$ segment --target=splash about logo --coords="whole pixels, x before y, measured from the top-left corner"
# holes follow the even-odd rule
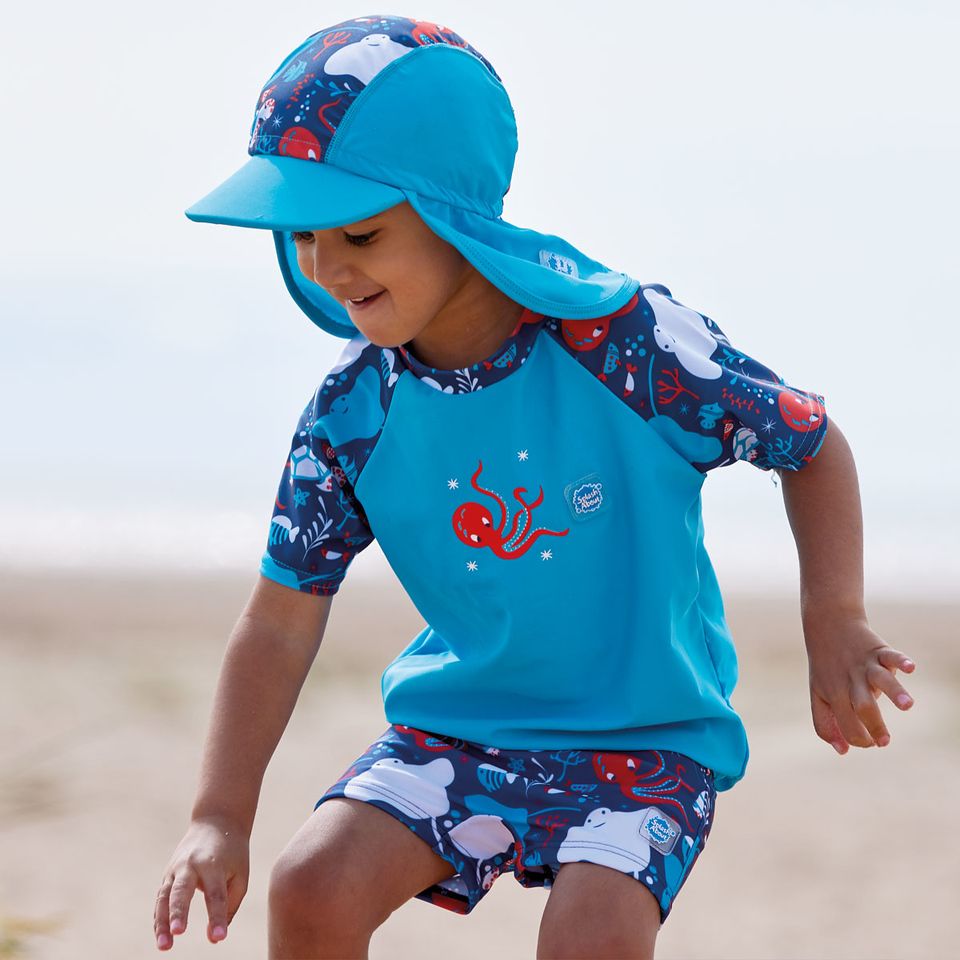
[[[582,513],[594,512],[603,504],[602,483],[586,483],[576,488],[573,494],[572,500],[576,513]]]
[[[555,271],[575,278],[579,278],[579,271],[576,262],[570,258],[558,253],[544,249],[539,251],[539,257],[541,265],[548,267]]]
[[[655,808],[650,808],[641,823],[639,832],[658,850],[664,855],[668,855],[673,849],[680,836],[680,826],[678,822],[662,811]]]
[[[570,509],[576,519],[585,519],[605,509],[607,505],[607,498],[604,492],[604,485],[597,474],[591,474],[565,486],[565,498]]]
[[[662,842],[668,841],[674,834],[665,820],[661,817],[654,817],[647,821],[646,826],[652,838]]]

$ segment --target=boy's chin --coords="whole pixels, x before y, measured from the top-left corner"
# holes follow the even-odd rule
[[[406,347],[407,341],[400,339],[387,333],[383,333],[375,330],[362,330],[358,329],[370,343],[380,348],[385,348],[396,349],[400,346]]]
[[[416,331],[412,333],[408,330],[398,331],[395,327],[385,329],[384,325],[375,323],[366,324],[358,323],[355,317],[351,317],[355,327],[369,342],[377,347],[395,349],[401,346],[407,348],[416,335]]]

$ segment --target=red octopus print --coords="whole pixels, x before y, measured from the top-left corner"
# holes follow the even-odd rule
[[[681,788],[695,794],[695,788],[683,780],[682,775],[685,771],[682,764],[678,764],[673,772],[668,770],[664,759],[660,752],[655,752],[657,759],[647,771],[641,771],[636,758],[624,753],[597,753],[593,755],[593,768],[598,778],[604,782],[616,783],[627,798],[646,800],[659,806],[677,808],[690,830],[691,825],[682,804],[672,798]]]
[[[515,559],[526,553],[538,538],[545,535],[562,537],[568,534],[569,528],[560,532],[539,528],[530,532],[533,510],[544,501],[542,486],[537,497],[531,504],[522,499],[527,489],[519,486],[512,492],[522,508],[514,517],[508,534],[503,534],[510,512],[503,499],[497,494],[480,486],[477,481],[482,471],[482,460],[471,479],[471,484],[477,491],[493,498],[500,507],[500,523],[494,527],[493,516],[488,508],[481,503],[469,502],[457,506],[452,519],[454,529],[459,539],[468,546],[480,548],[489,547],[498,558],[505,559]]]
[[[421,45],[436,43],[447,43],[454,46],[463,46],[463,43],[457,44],[452,38],[460,39],[448,27],[425,21],[412,21],[413,25],[410,32],[416,42]]]
[[[592,350],[599,346],[605,339],[609,332],[610,322],[614,319],[631,311],[636,307],[639,301],[639,295],[635,293],[631,300],[616,312],[603,317],[590,319],[576,320],[565,319],[561,321],[561,331],[565,341],[573,349],[579,352],[584,352]]]
[[[778,397],[778,405],[783,420],[793,429],[800,432],[807,432],[817,429],[823,419],[824,413],[824,406],[817,400],[789,390],[782,390]]]

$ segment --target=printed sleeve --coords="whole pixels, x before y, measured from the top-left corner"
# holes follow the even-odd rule
[[[734,346],[716,322],[656,290],[643,290],[653,312],[655,345],[652,390],[656,414],[672,419],[671,432],[678,434],[692,463],[703,472],[744,459],[760,469],[800,470],[814,459],[824,440],[828,422],[823,395],[790,385],[772,369]]]
[[[322,429],[322,422],[317,415],[317,393],[301,416],[282,475],[269,530],[268,544],[259,569],[263,576],[294,589],[316,595],[331,595],[337,592],[352,559],[374,539],[366,517],[352,487],[355,476],[349,476]]]

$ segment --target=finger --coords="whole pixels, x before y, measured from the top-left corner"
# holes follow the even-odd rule
[[[233,877],[227,884],[227,920],[228,926],[238,911],[247,891],[247,877],[241,872]]]
[[[846,740],[852,745],[862,747],[869,747],[874,745],[874,740],[870,733],[861,720],[859,712],[860,703],[854,704],[853,691],[830,702],[830,706],[836,717],[841,731]],[[868,700],[873,704],[873,698],[864,682],[860,694],[865,693]]]
[[[874,689],[875,696],[879,696],[880,692],[885,693],[893,703],[903,710],[907,709],[914,703],[913,699],[904,687],[896,679],[894,673],[878,664],[874,664],[867,670],[867,677],[868,681]]]
[[[163,881],[155,903],[154,916],[154,931],[158,949],[167,950],[173,944],[169,926],[169,899],[172,882],[172,877],[167,877]]]
[[[184,871],[175,878],[171,891],[170,898],[170,932],[174,935],[182,934],[186,930],[189,910],[191,901],[196,889],[196,875],[192,869],[184,867]]]
[[[908,673],[912,672],[915,668],[915,663],[904,654],[892,648],[886,648],[878,653],[878,661],[885,667],[889,669],[900,669]]]
[[[828,703],[822,698],[811,691],[811,706],[815,731],[820,738],[831,744],[839,755],[845,754],[850,747],[841,731],[835,716]]]
[[[868,732],[871,741],[878,746],[886,746],[890,740],[890,736],[877,703],[864,676],[859,676],[852,681],[851,688],[851,702],[854,712]]]
[[[215,863],[206,863],[198,866],[199,878],[199,884],[203,891],[209,920],[207,932],[208,939],[212,942],[218,942],[226,937],[228,924],[227,909],[226,882],[221,868]]]

